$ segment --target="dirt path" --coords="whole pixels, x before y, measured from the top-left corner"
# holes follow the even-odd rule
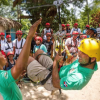
[[[68,91],[62,90],[62,94],[60,95],[59,96],[59,91],[56,92],[55,95],[51,96],[53,95],[49,95],[52,93],[46,90],[41,86],[35,86],[31,83],[24,83],[21,89],[23,96],[23,100],[100,100],[100,69],[99,67],[98,71],[95,72],[92,78],[87,85],[88,86],[86,86],[81,90],[72,90]],[[100,62],[98,62],[98,66],[100,67]],[[1,96],[0,94],[0,100],[3,100]]]

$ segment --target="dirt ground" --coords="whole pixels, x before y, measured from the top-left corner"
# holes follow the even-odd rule
[[[41,86],[35,86],[31,83],[23,83],[21,90],[22,91],[23,99],[24,100],[100,100],[100,62],[98,62],[98,71],[95,72],[92,78],[86,86],[81,90],[72,90],[68,91],[62,90],[62,94],[60,95],[58,90],[55,94],[55,95],[52,96],[51,94],[52,93],[46,90]],[[0,100],[3,100],[2,96],[0,94]]]

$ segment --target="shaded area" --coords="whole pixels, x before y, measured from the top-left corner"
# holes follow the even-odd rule
[[[55,95],[52,96],[50,91],[45,90],[43,87],[38,85],[39,86],[35,86],[31,83],[21,83],[23,84],[21,88],[22,93],[23,97],[23,100],[100,100],[100,95],[99,97],[100,93],[100,87],[99,89],[100,85],[100,62],[98,62],[98,67],[99,69],[95,72],[93,76],[87,85],[81,90],[69,90],[65,91],[67,90],[62,90],[62,95],[59,94],[59,91],[56,92]],[[0,94],[0,100],[3,100],[2,96]]]
[[[52,96],[50,91],[48,91],[41,86],[37,85],[39,86],[35,86],[31,83],[24,83],[22,86],[21,90],[23,95],[23,100],[67,100],[68,97],[64,94],[61,94],[60,96],[59,91],[56,91],[54,95],[53,94]]]

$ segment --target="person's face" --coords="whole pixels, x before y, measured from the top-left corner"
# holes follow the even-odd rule
[[[73,35],[73,39],[76,39],[77,38],[77,34],[75,35]]]
[[[4,35],[1,35],[1,39],[4,39]]]
[[[40,45],[41,43],[41,41],[37,39],[36,42],[37,45]]]
[[[13,60],[14,55],[13,57],[13,55],[10,55],[8,56],[9,60]]]
[[[75,25],[73,26],[76,28],[79,26]]]
[[[46,25],[46,28],[50,28],[50,26],[48,25]]]
[[[17,38],[20,39],[21,39],[22,35],[21,34],[17,34]]]
[[[6,63],[7,62],[5,56],[1,54],[3,53],[0,52],[0,64],[2,67],[3,69],[3,67]]]
[[[66,28],[69,28],[71,26],[66,26]]]
[[[51,39],[51,36],[49,35],[46,36],[48,41],[49,40]]]
[[[11,38],[7,38],[7,41],[10,42],[11,42]]]
[[[79,50],[78,51],[79,60],[78,60],[80,64],[85,64],[89,62],[89,56],[88,55],[84,53]]]
[[[88,35],[92,36],[94,34],[93,30],[88,29],[86,33]]]
[[[62,26],[62,30],[65,30],[65,28],[66,27]]]

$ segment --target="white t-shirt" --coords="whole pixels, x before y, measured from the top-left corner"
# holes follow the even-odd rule
[[[97,29],[97,33],[99,33],[98,36],[100,37],[100,27],[98,28]]]
[[[75,29],[77,28],[72,28],[71,32],[69,33],[72,34],[74,30],[75,31],[77,31],[80,35],[81,31],[79,28]]]
[[[22,44],[22,47],[23,47],[25,43],[26,40],[24,38],[22,43],[22,40],[22,38],[19,42],[16,38],[13,42],[13,47],[15,47],[15,54],[20,54],[20,53],[22,49],[21,47],[20,49],[21,46],[21,42]],[[17,41],[17,48],[16,45],[16,39]]]
[[[13,43],[11,41],[10,43],[6,42],[5,45],[5,53],[7,54],[9,51],[13,51]]]
[[[78,40],[77,39],[75,43],[73,42],[73,38],[68,38],[67,40],[66,38],[65,46],[69,45],[73,45],[70,47],[68,47],[68,49],[70,53],[74,53],[77,52],[77,48],[79,44]],[[77,47],[74,47],[75,46]]]
[[[1,40],[1,51],[2,49],[5,53],[5,45],[6,41],[5,40]]]
[[[43,39],[46,40],[47,40],[46,33],[51,33],[51,28],[48,29],[48,31],[46,27],[44,30],[44,34]]]

